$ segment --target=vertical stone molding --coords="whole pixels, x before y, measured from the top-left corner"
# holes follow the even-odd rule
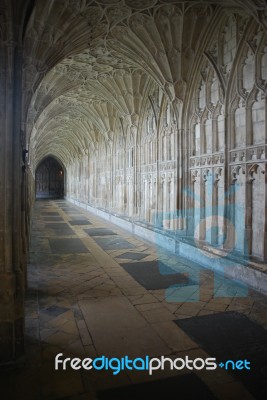
[[[23,354],[24,344],[24,303],[27,236],[25,228],[25,199],[21,196],[25,196],[24,190],[26,182],[22,177],[26,172],[24,153],[25,143],[21,131],[21,108],[22,60],[23,50],[20,43],[16,21],[12,19],[14,12],[12,5],[7,2],[1,1],[0,6],[1,27],[0,42],[0,103],[1,107],[0,116],[1,135],[0,158],[0,197],[1,201],[0,216],[0,347],[0,363],[12,362]]]

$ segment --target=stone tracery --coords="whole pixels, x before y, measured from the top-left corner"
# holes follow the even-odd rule
[[[121,216],[124,220],[167,233],[176,239],[194,239],[196,245],[211,245],[226,251],[233,247],[238,254],[266,261],[266,154],[267,20],[266,2],[262,0],[187,1],[179,0],[122,0],[14,1],[0,0],[0,32],[1,54],[0,65],[1,101],[0,126],[4,128],[0,149],[0,190],[3,201],[0,212],[0,290],[4,293],[3,314],[10,316],[12,358],[21,354],[23,331],[23,295],[25,287],[26,243],[31,203],[33,199],[35,171],[40,162],[50,155],[64,166],[67,178],[66,193],[69,199]],[[21,156],[29,151],[27,160]]]
[[[228,184],[225,180],[229,169],[249,160],[264,160],[264,87],[266,57],[264,27],[253,26],[249,14],[236,7],[221,13],[209,4],[199,6],[196,2],[190,5],[184,2],[165,2],[131,3],[126,1],[118,6],[113,2],[98,2],[98,6],[80,2],[76,7],[80,16],[87,19],[90,13],[90,46],[83,44],[84,49],[68,55],[53,67],[39,84],[30,103],[27,122],[27,131],[33,157],[31,161],[33,168],[46,153],[51,153],[61,159],[72,177],[69,181],[68,197],[139,220],[151,225],[158,224],[163,228],[175,231],[177,227],[175,220],[177,212],[183,214],[185,219],[195,218],[195,226],[210,213],[209,208],[215,210]],[[200,213],[187,209],[185,195],[187,177],[181,178],[187,169],[187,158],[181,149],[190,148],[190,165],[196,177],[193,192],[202,199],[200,203]],[[198,239],[214,243],[218,240],[210,236],[210,227],[202,224],[198,233],[193,229]],[[90,171],[95,176],[83,177],[84,185],[74,185],[81,164],[81,171]],[[189,224],[180,222],[180,228],[187,229],[190,235]],[[160,214],[167,215],[170,221],[164,223]],[[211,205],[208,199],[212,189],[214,193]],[[134,187],[141,193],[133,196]],[[189,144],[186,133],[188,129],[190,136]],[[229,146],[229,158],[225,152]],[[112,194],[108,201],[107,192]],[[224,199],[223,208],[228,200]],[[66,11],[74,4],[70,3]],[[226,121],[226,109],[229,116]],[[93,183],[94,189],[88,187]]]

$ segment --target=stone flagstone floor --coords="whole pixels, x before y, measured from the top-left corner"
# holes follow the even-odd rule
[[[155,371],[151,377],[145,371],[123,371],[115,376],[109,371],[74,371],[69,368],[65,371],[55,371],[54,360],[56,354],[63,353],[65,357],[95,357],[103,355],[111,357],[166,356],[173,359],[188,356],[192,358],[214,356],[207,353],[173,321],[234,311],[245,315],[253,322],[267,330],[266,297],[250,289],[245,293],[245,288],[219,277],[215,280],[212,272],[173,255],[63,200],[59,201],[36,201],[33,218],[30,262],[28,268],[28,287],[26,305],[26,356],[16,367],[2,368],[0,376],[1,398],[33,400],[42,399],[94,400],[108,398],[120,399],[116,391],[102,391],[140,383],[179,376],[180,382],[189,382],[188,370]],[[216,399],[255,399],[237,377],[219,368],[214,371],[194,371],[197,392],[197,382],[208,390]]]

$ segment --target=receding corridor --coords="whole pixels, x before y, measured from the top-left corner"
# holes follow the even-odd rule
[[[52,399],[84,400],[88,399],[141,399],[146,398],[161,399],[176,390],[182,400],[194,398],[196,391],[205,399],[263,399],[266,394],[266,372],[262,368],[267,352],[266,336],[262,327],[267,327],[266,307],[267,301],[266,297],[237,284],[214,275],[210,270],[201,268],[162,250],[95,216],[63,200],[51,201],[36,201],[33,215],[30,263],[28,270],[28,291],[26,309],[26,363],[18,364],[15,370],[6,370],[1,374],[0,383],[3,399],[19,399],[23,400]],[[195,370],[191,373],[187,369],[170,371],[167,364],[165,371],[154,371],[151,377],[147,371],[122,371],[116,375],[109,371],[75,371],[70,369],[55,371],[54,360],[57,353],[63,353],[65,357],[124,357],[167,356],[173,359],[187,356],[192,359],[211,357],[216,357],[218,362],[230,358],[251,360],[254,374],[238,371],[227,372],[219,366],[215,371]],[[195,326],[200,336],[192,334]]]
[[[267,400],[267,22],[267,1],[261,0],[0,0],[0,356],[0,400],[165,400],[173,399]]]

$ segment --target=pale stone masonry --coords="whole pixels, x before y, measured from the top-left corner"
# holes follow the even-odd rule
[[[181,1],[156,0],[86,1],[0,0],[0,304],[0,363],[14,362],[24,354],[25,291],[27,284],[27,265],[30,241],[31,213],[36,191],[42,188],[42,194],[64,194],[65,198],[111,220],[144,237],[168,248],[179,249],[201,262],[203,254],[218,252],[220,258],[229,255],[243,265],[255,267],[257,278],[261,280],[261,292],[265,290],[267,249],[266,236],[267,213],[266,208],[266,155],[267,15],[266,2],[262,0]],[[61,181],[54,180],[53,189],[41,179],[51,179],[45,165],[48,157],[54,158]],[[83,323],[78,325],[87,347],[90,342]],[[250,279],[240,269],[238,278]],[[154,230],[159,234],[158,239],[153,240]],[[197,312],[189,306],[191,313]]]
[[[62,353],[64,357],[95,358],[103,355],[107,357],[165,357],[172,360],[186,356],[192,359],[201,357],[214,356],[201,347],[182,329],[177,326],[174,321],[235,312],[247,317],[254,323],[267,329],[266,309],[267,301],[266,297],[250,289],[247,297],[240,297],[233,295],[224,298],[215,296],[213,273],[207,269],[200,269],[199,299],[193,302],[166,295],[166,289],[147,289],[133,278],[123,267],[126,263],[134,266],[136,254],[143,255],[139,265],[146,265],[158,259],[171,266],[175,260],[175,268],[188,271],[194,267],[191,263],[166,251],[160,251],[157,247],[94,215],[67,202],[49,201],[38,201],[34,207],[30,261],[28,268],[28,289],[26,301],[26,351],[24,363],[19,362],[16,368],[3,368],[0,372],[0,387],[3,398],[30,400],[55,400],[59,399],[74,400],[99,400],[98,391],[170,378],[182,379],[188,375],[188,370],[170,370],[168,360],[165,370],[155,370],[151,376],[147,371],[125,370],[116,375],[109,371],[61,369],[55,370],[55,355]],[[216,399],[223,400],[234,398],[250,400],[254,399],[245,386],[228,371],[219,368],[214,371],[195,370],[197,376],[211,391]],[[99,237],[85,233],[90,230],[107,229],[127,241],[127,248],[106,250],[97,241]],[[72,229],[72,235],[66,235],[65,227],[60,233],[56,228],[54,214],[60,215],[62,226],[66,224]],[[49,244],[59,240],[69,243],[64,252],[59,253],[52,250]],[[70,242],[79,240],[84,244],[83,252],[70,251]],[[228,285],[231,292],[234,288],[233,281],[219,280],[217,290]],[[87,220],[87,225],[71,225],[78,214],[80,220]],[[247,378],[256,374],[255,369]],[[246,332],[241,332],[241,337],[246,336]],[[108,399],[119,399],[110,395]],[[259,346],[255,339],[254,348]],[[109,241],[110,236],[106,235],[105,240]],[[140,394],[139,399],[146,395]]]

